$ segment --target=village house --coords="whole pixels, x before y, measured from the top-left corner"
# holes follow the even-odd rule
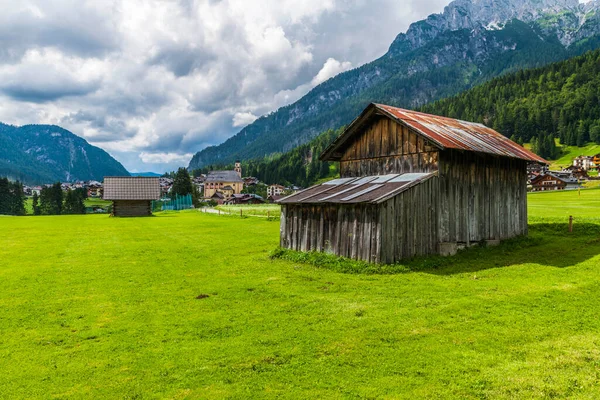
[[[233,194],[240,194],[244,187],[244,182],[241,177],[241,164],[236,161],[234,171],[210,171],[207,175],[204,184],[204,197],[208,199],[212,199],[218,202],[218,201],[212,197],[217,193],[223,194],[223,200],[225,200]]]
[[[260,196],[255,194],[233,194],[223,203],[228,205],[247,204],[261,204],[265,203],[264,199]]]
[[[257,185],[260,181],[255,177],[243,177],[244,183],[245,186],[250,186]]]
[[[569,174],[572,177],[578,180],[585,180],[589,179],[588,170],[587,170],[583,168],[572,165],[562,170],[561,172]]]
[[[159,178],[159,182],[161,193],[161,198],[166,198],[170,192],[173,184],[173,179],[166,177],[161,177]]]
[[[103,196],[103,184],[99,182],[95,181],[89,181],[86,185],[88,198],[89,197],[94,198],[99,198]]]
[[[594,157],[592,156],[585,156],[581,155],[573,159],[573,162],[572,166],[581,169],[585,171],[587,171],[593,168],[594,166]]]
[[[161,195],[161,190],[159,182],[159,178],[151,177],[104,177],[104,193],[103,198],[106,200],[112,200],[113,203],[112,212],[114,216],[124,217],[139,216],[147,216],[152,215],[152,201],[159,200]]]
[[[303,251],[319,251],[377,263],[391,263],[410,257],[437,254],[453,254],[457,249],[481,242],[495,244],[504,239],[527,234],[527,162],[546,163],[545,160],[484,125],[410,111],[384,105],[370,104],[325,151],[320,160],[340,163],[340,178],[305,190],[279,200],[282,207],[280,241],[281,247]]]
[[[580,188],[579,180],[568,171],[549,171],[543,174],[542,174],[531,180],[531,190],[534,191],[569,190],[574,190]]]
[[[599,170],[600,172],[600,154],[596,154],[598,155],[593,156],[592,160],[593,166],[593,168]]]
[[[267,188],[267,195],[270,196],[279,196],[283,194],[286,190],[287,189],[283,186],[278,184],[272,184],[274,185],[269,185]]]

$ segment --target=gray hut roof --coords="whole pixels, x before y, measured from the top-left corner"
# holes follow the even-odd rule
[[[310,188],[278,200],[276,202],[282,204],[307,204],[330,203],[346,204],[357,203],[380,203],[387,200],[424,181],[437,174],[437,172],[431,173],[415,173],[395,174],[376,176],[370,176],[358,178],[342,178],[333,180]]]
[[[210,171],[207,176],[205,182],[238,182],[242,183],[244,182],[241,178],[236,171]]]
[[[159,178],[151,177],[104,177],[104,183],[103,198],[106,200],[159,200],[161,195]]]

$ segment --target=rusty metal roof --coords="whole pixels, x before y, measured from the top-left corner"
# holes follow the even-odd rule
[[[278,200],[277,203],[284,204],[309,204],[332,203],[339,204],[372,203],[376,204],[387,200],[437,174],[435,171],[434,173],[417,173],[395,174],[363,177],[359,178],[340,178],[315,186],[309,188],[302,191]]]
[[[352,134],[356,132],[355,126],[364,123],[364,119],[368,118],[375,114],[382,114],[412,129],[430,141],[442,150],[447,149],[453,149],[483,153],[541,163],[548,164],[544,159],[514,142],[492,129],[481,124],[407,110],[386,105],[373,103],[347,128],[345,132],[332,143],[323,154],[322,159],[337,160],[332,154],[347,141]]]

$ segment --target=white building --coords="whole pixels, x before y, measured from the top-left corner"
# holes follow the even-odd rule
[[[593,157],[591,156],[577,156],[573,161],[573,166],[580,168],[586,171],[591,170],[594,166]]]
[[[277,196],[282,195],[285,191],[285,187],[281,185],[275,184],[276,185],[272,185],[268,186],[267,191],[267,195],[270,196]]]

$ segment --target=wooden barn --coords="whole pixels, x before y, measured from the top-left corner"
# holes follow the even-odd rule
[[[104,177],[104,190],[103,199],[113,201],[113,215],[121,217],[144,216],[152,215],[152,209],[151,205],[153,200],[159,200],[161,192],[159,178],[153,177]]]
[[[484,125],[421,113],[372,103],[323,153],[321,160],[340,162],[340,178],[305,190],[280,200],[282,207],[280,242],[282,247],[302,251],[319,251],[379,263],[389,263],[419,255],[452,254],[462,247],[485,241],[492,245],[504,239],[527,234],[527,162],[547,163],[543,159]]]

